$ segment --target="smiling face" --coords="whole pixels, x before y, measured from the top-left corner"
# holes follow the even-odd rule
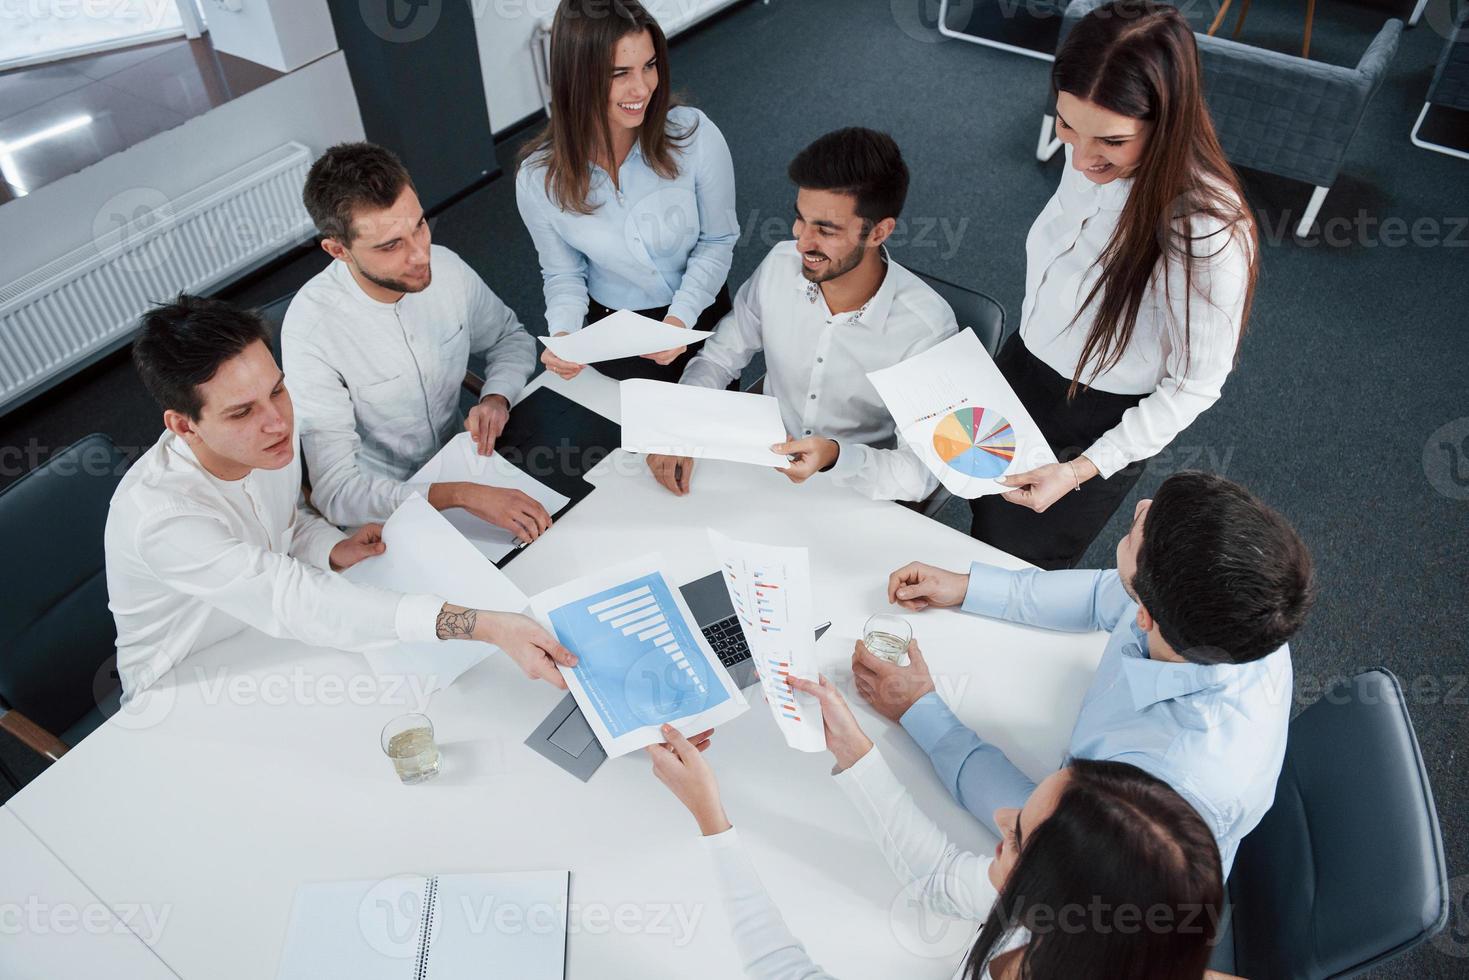
[[[614,134],[622,130],[636,130],[644,121],[649,101],[659,84],[659,70],[654,43],[650,31],[643,31],[621,37],[613,46],[612,71],[608,110],[611,129]]]
[[[352,215],[352,238],[350,246],[333,239],[324,240],[323,245],[332,256],[347,263],[363,288],[377,299],[393,302],[397,297],[389,294],[415,293],[426,289],[431,283],[430,253],[431,235],[422,207],[413,188],[406,185],[392,205],[384,209],[357,208]]]
[[[1059,139],[1073,148],[1072,165],[1094,183],[1105,184],[1122,177],[1131,176],[1141,161],[1151,126],[1147,121],[1117,114],[1062,90],[1057,97],[1056,135]]]
[[[185,440],[205,468],[222,479],[233,480],[242,478],[252,469],[276,470],[288,465],[294,457],[294,418],[292,402],[284,382],[284,376],[267,346],[258,340],[219,366],[212,378],[197,387],[203,403],[197,420],[171,409],[164,413],[165,426]]]
[[[803,275],[809,282],[820,283],[834,279],[856,268],[868,252],[885,240],[895,223],[891,218],[870,225],[856,213],[856,196],[832,191],[800,188],[797,196],[793,234],[803,261]]]
[[[1061,769],[1053,773],[1038,784],[1022,808],[1000,808],[995,811],[994,819],[1001,832],[1001,839],[996,849],[995,858],[988,870],[989,879],[996,889],[1001,891],[1019,860],[1022,850],[1031,833],[1054,813],[1070,778],[1069,770]]]

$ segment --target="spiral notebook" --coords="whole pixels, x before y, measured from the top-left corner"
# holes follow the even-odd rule
[[[277,980],[465,980],[491,977],[521,980],[564,980],[569,871],[391,877],[387,879],[304,884],[296,890]]]

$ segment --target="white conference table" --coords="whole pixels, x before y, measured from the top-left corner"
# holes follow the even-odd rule
[[[107,977],[111,980],[176,980],[176,976],[133,930],[147,933],[167,924],[167,908],[118,903],[116,911],[93,893],[9,810],[0,808],[0,855],[4,865],[0,877],[0,976],[10,980],[55,980],[72,977]]]
[[[526,679],[506,657],[495,655],[434,696],[428,706],[443,753],[443,772],[432,783],[402,787],[378,746],[378,730],[391,717],[418,707],[409,691],[375,682],[362,657],[245,632],[195,654],[17,795],[8,808],[102,900],[168,906],[167,926],[148,941],[164,963],[185,980],[274,977],[295,891],[302,882],[427,873],[565,868],[571,871],[567,974],[574,978],[737,976],[740,967],[693,819],[651,773],[643,753],[609,761],[584,785],[522,744],[563,693]],[[989,852],[996,841],[953,802],[907,734],[862,705],[849,684],[851,648],[867,616],[886,609],[886,574],[913,558],[959,570],[977,559],[1019,568],[1016,560],[899,505],[872,501],[817,478],[797,487],[773,470],[705,460],[696,466],[691,494],[677,498],[656,485],[641,458],[617,451],[590,474],[597,489],[505,567],[526,595],[640,554],[659,550],[680,583],[715,570],[707,528],[745,539],[809,547],[816,617],[834,624],[818,647],[823,670],[844,687],[863,726],[930,814],[964,847]],[[756,688],[748,712],[719,730],[709,753],[732,820],[787,922],[819,964],[842,978],[948,978],[973,937],[974,924],[921,918],[829,774],[831,757],[786,748]],[[944,610],[910,616],[942,693],[961,718],[1037,777],[1059,764],[1077,711],[1104,645],[1101,634],[1052,634]],[[568,383],[544,373],[537,380],[616,420],[617,386],[591,370]]]

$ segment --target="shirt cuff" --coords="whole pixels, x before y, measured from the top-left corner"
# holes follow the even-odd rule
[[[524,383],[503,379],[496,379],[490,378],[485,381],[479,394],[479,400],[483,401],[485,397],[492,395],[499,395],[505,398],[508,404],[513,408],[515,401],[524,387]]]
[[[546,315],[549,336],[564,332],[568,334],[574,333],[583,327],[585,318],[585,312],[578,314],[576,309],[548,309]]]
[[[1134,461],[1121,449],[1113,443],[1105,435],[1093,443],[1083,454],[1095,465],[1101,478],[1108,479]]]
[[[908,792],[892,771],[875,745],[865,755],[850,767],[834,775],[834,780],[848,798],[864,810],[871,809],[870,800],[890,798],[894,794],[903,794]]]
[[[837,443],[839,450],[838,459],[827,472],[834,479],[844,484],[858,477],[871,447],[864,444],[838,440],[831,440]]]
[[[395,629],[400,642],[409,643],[440,642],[437,633],[437,617],[445,602],[441,597],[424,594],[405,594],[400,598],[395,615]]]
[[[931,756],[935,748],[946,736],[957,728],[965,727],[941,698],[934,692],[929,692],[908,708],[898,721],[925,753]]]
[[[694,328],[703,310],[697,307],[694,303],[683,300],[676,296],[668,308],[666,316],[676,317],[682,321],[687,328]]]
[[[324,571],[332,571],[330,556],[331,552],[338,543],[350,536],[345,532],[332,526],[337,532],[336,536],[325,529],[312,540],[305,554],[301,556],[306,562]]]
[[[995,618],[1002,618],[1008,603],[1009,589],[1014,572],[975,561],[970,567],[968,588],[961,607],[965,612]]]
[[[741,846],[735,826],[731,825],[728,829],[718,834],[700,837],[706,850],[714,851],[728,850]]]

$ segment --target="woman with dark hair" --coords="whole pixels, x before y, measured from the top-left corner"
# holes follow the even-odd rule
[[[548,124],[523,150],[516,185],[518,207],[538,252],[543,277],[548,329],[553,334],[570,333],[621,308],[678,326],[710,330],[732,308],[726,282],[738,233],[733,165],[721,131],[698,110],[677,104],[672,94],[667,41],[659,25],[637,0],[563,0],[553,21],[550,61],[552,108]],[[645,377],[677,382],[696,345],[597,364],[599,371],[615,378]],[[583,366],[565,361],[546,350],[541,360],[564,379],[575,376]]]
[[[1199,60],[1193,33],[1178,9],[1144,0],[1116,0],[1079,20],[1058,51],[1052,72],[1058,138],[1065,144],[1067,165],[1059,187],[1028,233],[1026,286],[1020,326],[996,361],[1061,461],[1002,478],[1014,491],[972,501],[972,536],[1044,568],[1073,567],[1137,481],[1146,463],[1219,398],[1248,319],[1259,265],[1256,227],[1237,176],[1224,157],[1203,98]]]
[[[791,683],[820,701],[836,781],[860,813],[905,890],[914,888],[925,907],[938,915],[983,922],[973,944],[956,969],[955,980],[1125,980],[1202,980],[1225,905],[1221,864],[1212,833],[1198,815],[1169,785],[1127,763],[1075,760],[1040,783],[1022,808],[999,809],[994,816],[1003,833],[994,857],[961,851],[918,806],[862,731],[838,690],[825,679]],[[714,773],[700,752],[709,745],[709,732],[689,740],[665,725],[666,743],[648,747],[654,771],[695,817],[712,857],[745,973],[762,980],[830,980],[786,928],[724,814]]]

